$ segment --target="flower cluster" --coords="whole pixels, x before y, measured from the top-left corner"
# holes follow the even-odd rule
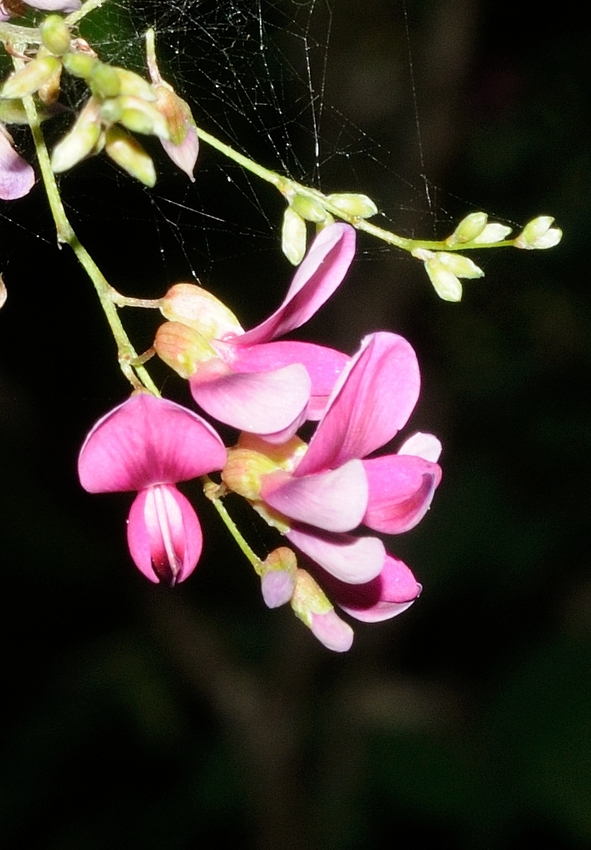
[[[212,426],[193,411],[143,391],[136,394],[97,422],[79,453],[79,477],[88,492],[138,491],[128,519],[128,545],[135,564],[150,580],[176,584],[193,572],[201,553],[202,535],[197,515],[175,484],[211,473],[221,473],[217,493],[232,491],[242,497],[300,553],[281,545],[259,567],[264,602],[271,608],[287,603],[327,647],[340,652],[351,647],[352,628],[335,613],[333,602],[355,619],[374,623],[394,616],[410,606],[422,589],[407,566],[387,552],[379,534],[399,534],[415,526],[426,513],[442,474],[437,462],[441,446],[433,435],[415,434],[395,452],[375,456],[405,425],[419,396],[420,378],[416,355],[407,340],[386,331],[366,336],[354,357],[317,344],[276,339],[306,322],[339,286],[353,258],[356,234],[348,224],[331,224],[320,231],[295,275],[283,303],[266,321],[245,332],[229,309],[201,287],[177,283],[157,305],[167,320],[156,333],[155,349],[162,359],[187,380],[195,402],[210,416],[240,431],[236,444],[227,450]],[[318,422],[308,444],[296,434],[304,422]]]

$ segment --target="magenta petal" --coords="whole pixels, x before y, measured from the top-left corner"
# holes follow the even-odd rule
[[[438,465],[411,455],[389,455],[363,461],[369,484],[369,498],[367,510],[362,522],[374,531],[391,534],[402,533],[414,527],[423,518],[431,503],[435,490],[441,479],[441,470]]]
[[[152,582],[163,581],[168,584],[173,585],[184,580],[193,572],[201,554],[202,544],[202,534],[200,524],[190,502],[172,485],[163,484],[150,487],[141,491],[133,502],[129,515],[127,531],[128,543],[131,555],[138,569]]]
[[[361,621],[370,622],[380,622],[394,617],[406,610],[420,594],[422,587],[417,582],[409,568],[401,561],[387,555],[383,569],[378,576],[368,583],[352,585],[337,581],[333,576],[326,575],[319,578],[329,597],[350,615]]]
[[[233,373],[214,380],[200,382],[197,375],[190,379],[191,392],[197,404],[209,414],[220,421],[247,432],[264,435],[275,433],[289,427],[305,411],[310,394],[310,379],[305,368],[297,363],[274,371],[251,373]]]
[[[15,150],[7,133],[0,126],[0,198],[4,200],[13,200],[23,197],[29,193],[35,182],[35,176],[32,168]]]
[[[286,536],[291,542],[329,573],[344,582],[356,584],[367,582],[376,577],[382,569],[386,555],[383,543],[376,537],[355,537],[343,534],[336,535],[318,535],[297,527],[287,532]]]
[[[284,301],[275,313],[266,320],[240,337],[240,343],[247,345],[269,341],[302,325],[320,308],[342,282],[355,253],[355,231],[351,226],[341,223],[336,223],[326,227],[318,234],[296,272]]]
[[[223,467],[227,458],[226,450],[220,438],[211,426],[195,413],[168,400],[141,393],[133,396],[98,421],[88,435],[79,455],[78,470],[81,484],[89,492],[107,492],[140,490],[153,484],[177,482],[190,479]]]
[[[297,476],[309,474],[328,467],[333,468],[353,458],[363,458],[387,443],[407,421],[419,395],[420,377],[416,355],[409,343],[403,337],[380,331],[365,338],[359,351],[338,379],[326,413],[310,442],[309,449],[295,472]]]
[[[290,518],[327,531],[338,532],[350,531],[359,525],[365,513],[368,497],[368,485],[362,462],[357,460],[353,460],[337,469],[301,478],[294,478],[287,473],[280,471],[263,476],[261,494],[266,503]]]

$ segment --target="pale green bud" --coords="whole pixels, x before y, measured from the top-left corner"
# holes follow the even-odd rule
[[[71,40],[70,31],[66,23],[62,17],[54,14],[44,19],[40,25],[40,30],[43,46],[51,53],[56,56],[61,56],[69,50]]]
[[[475,244],[492,244],[503,241],[511,232],[512,228],[508,226],[497,223],[489,223],[477,237],[473,240]]]
[[[62,64],[67,71],[74,76],[87,80],[90,78],[94,69],[98,64],[102,64],[96,57],[85,53],[66,53],[62,59]]]
[[[294,265],[299,265],[305,255],[307,238],[306,225],[304,219],[291,207],[287,207],[284,214],[282,229],[282,251],[290,262]]]
[[[149,83],[137,74],[126,69],[117,67],[115,69],[119,77],[121,87],[120,91],[121,95],[138,97],[144,100],[154,102],[157,98],[153,88]]]
[[[105,136],[105,151],[107,155],[131,176],[138,180],[148,187],[154,187],[156,180],[156,174],[152,160],[139,143],[121,128],[115,126],[108,129]]]
[[[83,117],[82,113],[72,129],[54,148],[51,157],[51,166],[54,173],[61,173],[71,168],[94,151],[97,146],[102,131],[99,123]]]
[[[523,230],[516,239],[514,243],[515,247],[532,250],[533,249],[545,249],[553,247],[561,241],[562,235],[562,229],[551,227],[555,219],[550,216],[540,216],[527,223]]]
[[[60,62],[53,56],[45,56],[34,59],[21,69],[12,74],[5,82],[0,92],[0,98],[9,99],[21,99],[38,91],[60,68]]]
[[[118,100],[121,108],[120,123],[131,131],[149,135],[155,135],[162,139],[169,140],[169,131],[166,119],[162,113],[153,105],[138,97],[130,96],[121,96]]]
[[[461,300],[462,294],[462,286],[457,276],[442,258],[442,254],[447,257],[454,256],[443,252],[433,252],[429,250],[421,248],[417,248],[412,251],[412,256],[424,262],[426,271],[433,286],[437,294],[444,300],[452,302],[457,302]]]
[[[116,98],[121,92],[121,81],[117,69],[109,65],[99,61],[94,66],[88,79],[88,81],[93,93],[103,98]]]
[[[327,199],[338,211],[354,217],[363,218],[368,218],[378,213],[378,210],[374,202],[367,196],[363,194],[349,193],[330,194]]]
[[[327,212],[319,201],[302,195],[296,195],[291,204],[292,209],[299,215],[306,220],[316,223],[324,222],[327,216]]]
[[[476,212],[468,215],[462,219],[452,234],[445,240],[448,245],[460,243],[471,242],[482,233],[486,226],[488,219],[487,213],[482,212]]]
[[[469,279],[476,279],[484,276],[484,272],[469,258],[459,254],[443,252],[438,252],[434,255],[437,260],[457,277]]]

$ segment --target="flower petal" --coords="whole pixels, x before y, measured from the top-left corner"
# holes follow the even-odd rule
[[[315,637],[327,648],[333,651],[340,652],[346,652],[351,648],[355,634],[349,625],[339,618],[334,609],[324,613],[311,613],[311,619],[310,628]]]
[[[435,490],[441,479],[441,470],[438,465],[411,455],[387,455],[362,462],[369,481],[369,497],[367,511],[362,522],[374,531],[391,534],[402,533],[414,527],[423,518],[431,503]]]
[[[338,379],[326,412],[310,442],[309,449],[294,473],[297,477],[328,468],[334,468],[353,458],[363,458],[387,443],[407,421],[417,401],[420,385],[419,369],[415,352],[405,339],[395,334],[380,332],[368,336],[362,342],[362,346]]]
[[[133,502],[129,515],[127,531],[128,543],[131,555],[138,569],[150,580],[156,583],[160,581],[173,585],[186,579],[194,570],[202,551],[202,531],[194,509],[185,497],[172,485],[163,484],[150,487],[141,491]]]
[[[336,223],[326,227],[317,235],[301,265],[297,269],[285,299],[275,313],[262,323],[239,337],[235,342],[247,345],[269,341],[302,325],[323,305],[341,283],[349,267],[355,252],[355,231],[351,226],[341,223]]]
[[[442,450],[442,445],[438,438],[431,434],[427,433],[417,432],[405,441],[398,451],[398,455],[413,455],[435,463],[438,461]]]
[[[10,137],[0,126],[0,198],[4,200],[13,200],[23,197],[29,193],[35,182],[35,177],[33,169],[13,148]]]
[[[220,438],[211,426],[195,413],[170,401],[144,393],[134,395],[97,422],[86,438],[79,455],[78,470],[81,484],[88,492],[109,492],[139,490],[154,484],[188,480],[224,466],[226,459],[226,450]]]
[[[349,531],[359,525],[365,512],[368,500],[368,487],[362,461],[354,460],[336,469],[301,478],[294,478],[288,473],[280,471],[264,475],[262,481],[261,496],[266,503],[288,517],[324,530],[335,532]]]
[[[297,526],[286,533],[286,538],[325,570],[344,582],[358,584],[367,582],[375,578],[382,569],[386,555],[383,543],[376,537],[355,537],[343,534],[325,535],[316,534]]]
[[[263,435],[272,434],[287,428],[297,421],[294,430],[300,425],[300,415],[306,408],[309,399],[311,382],[305,367],[297,364],[272,371],[251,373],[233,373],[211,380],[201,380],[202,370],[190,378],[190,387],[194,399],[208,414],[223,422],[241,430]]]
[[[363,584],[349,584],[337,581],[331,574],[317,577],[327,591],[329,597],[351,616],[361,621],[372,623],[390,619],[406,610],[420,594],[422,587],[416,580],[408,567],[401,561],[386,554],[385,564],[379,575],[370,582]]]

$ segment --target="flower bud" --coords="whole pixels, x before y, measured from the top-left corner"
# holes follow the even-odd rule
[[[60,67],[60,62],[53,56],[42,56],[34,59],[22,68],[10,75],[4,84],[0,92],[0,97],[6,99],[16,98],[21,99],[36,92],[48,81]]]
[[[374,202],[367,196],[363,194],[351,193],[339,193],[329,195],[328,200],[338,211],[354,217],[367,218],[377,214],[378,210]]]
[[[412,256],[424,262],[427,273],[439,297],[447,301],[456,302],[461,300],[462,294],[462,286],[458,278],[460,277],[472,279],[484,276],[484,272],[468,258],[461,255],[444,252],[435,252],[421,248],[412,250]]]
[[[471,242],[482,233],[486,226],[488,219],[487,213],[481,212],[476,212],[468,215],[462,219],[452,234],[445,240],[447,245],[453,245],[459,243]]]
[[[484,276],[484,272],[469,258],[459,254],[444,252],[437,252],[435,255],[436,259],[454,274],[461,278],[472,279],[476,279]]]
[[[297,617],[309,627],[317,639],[329,649],[339,652],[347,651],[351,647],[354,635],[350,626],[339,618],[331,604],[322,590],[317,583],[307,571],[298,568],[296,574],[296,585],[290,603],[293,610]]]
[[[221,339],[230,335],[238,335],[244,332],[236,317],[230,309],[211,293],[199,286],[188,283],[179,283],[170,288],[159,304],[161,313],[170,321],[182,323],[197,330],[206,340]]]
[[[37,96],[43,104],[49,105],[53,103],[58,99],[60,92],[60,86],[62,67],[60,62],[52,74],[39,88],[37,92]]]
[[[306,226],[304,219],[291,207],[287,207],[284,213],[282,229],[282,250],[289,262],[296,266],[300,264],[305,254],[307,237]]]
[[[324,222],[327,217],[327,213],[320,202],[312,198],[302,195],[296,195],[291,204],[291,208],[304,219],[316,223]]]
[[[497,223],[489,223],[477,237],[472,241],[476,244],[492,244],[503,241],[511,232],[512,228],[508,226]]]
[[[71,74],[76,77],[88,80],[91,76],[94,69],[98,64],[102,64],[96,57],[86,53],[66,53],[62,58],[63,67]]]
[[[115,69],[119,77],[120,85],[120,94],[126,96],[131,96],[138,97],[146,101],[153,102],[157,100],[153,87],[145,80],[137,74],[124,68],[116,67]]]
[[[121,83],[119,75],[116,68],[102,62],[98,61],[94,65],[88,78],[88,82],[94,94],[102,98],[115,98],[121,93]]]
[[[149,187],[154,187],[156,180],[156,174],[152,160],[139,143],[119,127],[112,127],[107,130],[105,138],[105,150],[108,156],[130,175]]]
[[[124,95],[117,99],[121,112],[118,121],[129,130],[147,135],[155,135],[162,139],[169,140],[169,129],[164,115],[153,105],[138,97]]]
[[[166,83],[155,88],[157,99],[156,107],[164,117],[167,123],[169,134],[169,140],[162,139],[162,144],[169,158],[182,170],[186,173],[190,180],[194,180],[193,173],[199,150],[199,141],[195,123],[189,105],[174,92]]]
[[[59,15],[53,14],[44,19],[39,27],[43,44],[46,49],[55,56],[61,56],[69,50],[71,39],[69,28],[63,18]]]
[[[286,547],[278,547],[269,554],[263,563],[264,572],[261,577],[261,588],[264,601],[268,608],[276,608],[290,601],[296,584],[297,560],[294,552]]]
[[[69,169],[96,150],[101,133],[101,128],[98,118],[98,105],[92,97],[80,114],[72,129],[54,148],[51,155],[51,166],[54,173],[60,173]]]
[[[154,343],[154,347],[158,355],[162,360],[182,377],[187,379],[196,372],[198,365],[203,362],[216,357],[216,352],[199,332],[183,324],[176,322],[166,322],[158,328]]]
[[[527,223],[523,230],[515,240],[514,245],[519,248],[531,250],[534,249],[545,249],[553,247],[561,241],[562,235],[562,229],[551,227],[555,219],[550,216],[540,216]]]

